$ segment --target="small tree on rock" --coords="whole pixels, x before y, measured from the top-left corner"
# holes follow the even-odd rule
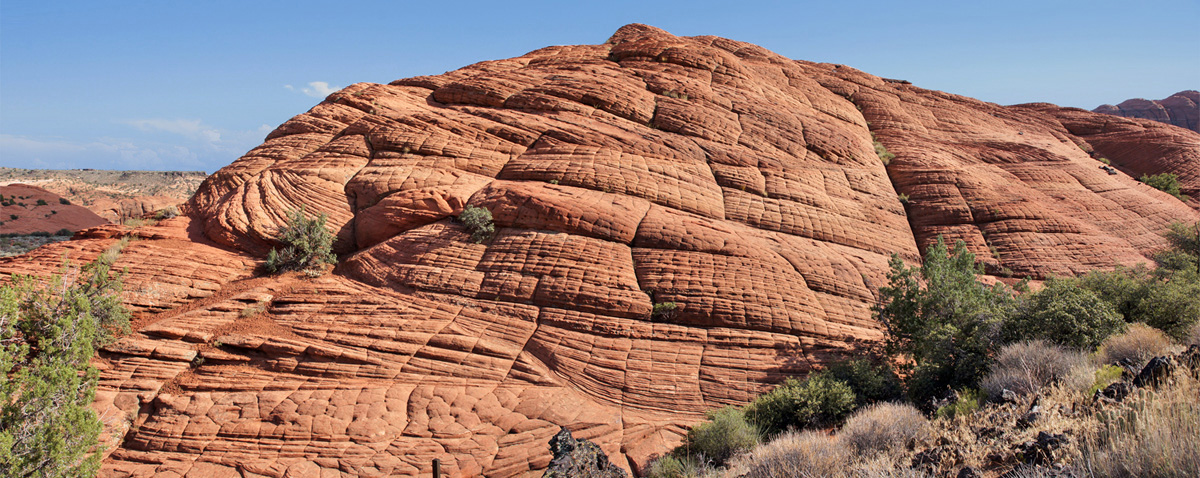
[[[336,259],[331,250],[335,237],[326,227],[326,214],[320,214],[310,219],[305,212],[305,207],[286,211],[287,222],[279,231],[278,240],[284,248],[271,250],[266,261],[266,269],[272,273],[292,270],[301,271],[314,276],[320,274],[324,265],[336,263]]]

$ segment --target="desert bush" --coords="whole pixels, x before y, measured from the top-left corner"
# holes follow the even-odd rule
[[[70,205],[71,203],[67,198],[61,197],[59,199],[59,203],[63,205]]]
[[[1196,322],[1192,327],[1189,333],[1188,338],[1185,342],[1186,345],[1200,345],[1200,322]]]
[[[89,362],[98,348],[112,339],[114,332],[127,330],[129,314],[121,302],[121,277],[110,273],[111,262],[102,255],[100,260],[79,268],[67,266],[46,279],[16,276],[0,288],[0,441],[0,466],[3,476],[73,477],[96,475],[101,454],[96,452],[102,424],[91,407],[99,373]]]
[[[715,470],[692,457],[684,457],[682,458],[671,455],[667,455],[659,458],[651,462],[646,472],[646,478],[701,478],[712,475]]]
[[[884,402],[874,404],[857,412],[848,418],[839,433],[843,442],[854,449],[859,454],[866,454],[876,452],[883,452],[911,447],[928,429],[928,420],[913,406],[906,404]]]
[[[1080,286],[1094,292],[1096,296],[1108,302],[1125,318],[1126,322],[1136,322],[1137,307],[1140,302],[1148,293],[1148,279],[1151,272],[1140,264],[1132,268],[1119,267],[1111,271],[1092,271],[1076,279]]]
[[[62,228],[54,233],[54,235],[59,236],[71,236],[74,234],[71,230],[66,228]]]
[[[855,407],[855,394],[844,382],[818,374],[814,374],[804,380],[789,379],[770,392],[759,397],[746,407],[744,416],[766,436],[775,436],[791,428],[801,428],[835,424]]]
[[[305,212],[305,207],[286,211],[286,224],[280,228],[277,239],[283,247],[282,249],[272,249],[268,255],[265,266],[270,273],[292,270],[318,273],[325,264],[332,264],[337,261],[331,250],[335,237],[325,226],[326,217],[323,213],[309,219]]]
[[[495,228],[491,212],[487,208],[467,205],[457,218],[466,228],[471,234],[472,241],[476,243],[480,243],[492,237],[495,232]]]
[[[951,252],[939,235],[938,241],[927,249],[922,266],[915,268],[906,267],[897,254],[890,259],[889,285],[881,288],[882,303],[876,315],[886,326],[886,347],[891,355],[908,359],[911,373],[907,383],[909,393],[915,400],[923,402],[945,393],[949,390],[974,387],[987,371],[995,346],[999,325],[1015,312],[1016,301],[1011,290],[1002,284],[986,285],[976,278],[981,271],[963,241],[958,241]]]
[[[952,402],[937,409],[934,415],[940,418],[951,419],[955,417],[964,417],[969,416],[976,411],[980,409],[981,399],[981,394],[978,390],[972,389],[964,389],[958,392],[958,397]]]
[[[1200,229],[1200,221],[1190,225],[1180,222],[1172,222],[1164,236],[1172,245],[1171,251],[1187,257],[1183,262],[1188,262],[1195,266],[1190,268],[1200,272]],[[1182,270],[1182,268],[1176,268],[1172,270]]]
[[[894,154],[889,152],[885,146],[882,143],[875,139],[873,133],[872,135],[873,145],[878,157],[883,164],[886,165],[890,164],[890,161],[895,158]]]
[[[170,206],[156,212],[154,218],[158,220],[170,219],[178,216],[179,214],[178,208],[175,206]]]
[[[1173,380],[1168,382],[1168,386],[1135,394],[1113,408],[1098,413],[1099,427],[1083,437],[1083,461],[1087,470],[1095,477],[1200,477],[1200,404],[1195,398],[1200,395],[1200,383],[1186,372],[1178,371]]]
[[[1072,374],[1076,369],[1088,367],[1087,359],[1082,353],[1041,340],[1033,340],[1006,345],[1001,349],[990,372],[981,382],[981,389],[990,398],[998,398],[1005,389],[1012,391],[1020,395],[1035,393],[1044,387],[1060,382]]]
[[[43,199],[38,199],[36,203],[36,205],[40,206],[44,206],[48,205],[48,202]]]
[[[1007,342],[1041,339],[1074,348],[1094,349],[1107,337],[1122,330],[1125,326],[1124,319],[1111,304],[1101,299],[1093,291],[1078,286],[1073,280],[1049,279],[1041,290],[1022,296],[1016,313],[1002,323],[1002,337]]]
[[[1168,173],[1162,173],[1155,175],[1143,175],[1138,179],[1143,183],[1174,196],[1182,201],[1187,201],[1181,192],[1177,174]]]
[[[783,434],[767,444],[759,447],[739,464],[746,469],[745,478],[810,477],[841,477],[847,475],[848,467],[853,458],[850,450],[837,439],[816,431],[802,431]]]
[[[830,364],[821,374],[833,379],[841,381],[847,384],[856,396],[856,405],[860,407],[866,405],[877,402],[899,400],[903,395],[901,382],[895,372],[885,363],[876,363],[867,359],[854,359],[856,360],[841,361]]]
[[[1085,396],[1093,396],[1096,392],[1121,379],[1124,373],[1124,369],[1116,365],[1105,365],[1096,369],[1093,376],[1093,381]]]
[[[1148,325],[1160,329],[1179,341],[1184,340],[1194,324],[1200,321],[1200,274],[1191,270],[1177,271],[1165,280],[1152,280],[1147,295],[1138,303],[1138,317]]]
[[[1149,359],[1166,354],[1170,349],[1172,345],[1170,338],[1160,330],[1140,323],[1130,324],[1124,333],[1114,335],[1103,342],[1098,351],[1097,358],[1102,363],[1109,364],[1127,359],[1139,367],[1145,364]]]
[[[678,305],[674,302],[666,302],[662,303],[655,303],[652,308],[651,319],[658,321],[668,321],[673,320],[677,313]]]
[[[723,466],[733,456],[751,450],[758,442],[758,430],[747,421],[743,412],[735,407],[725,407],[708,413],[708,421],[693,426],[688,432],[681,449],[684,455],[697,458],[702,463]]]

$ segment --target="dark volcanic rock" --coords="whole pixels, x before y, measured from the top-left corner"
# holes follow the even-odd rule
[[[543,476],[545,478],[625,478],[629,476],[624,470],[611,464],[606,454],[595,444],[585,439],[575,439],[568,429],[564,427],[550,440],[549,445],[553,457],[549,467]]]

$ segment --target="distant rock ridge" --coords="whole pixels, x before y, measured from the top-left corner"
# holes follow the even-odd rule
[[[514,58],[482,62],[444,74],[349,86],[278,127],[256,148],[203,181],[181,216],[132,231],[109,225],[0,264],[0,275],[52,270],[64,256],[76,262],[94,257],[127,232],[135,235],[113,267],[127,270],[125,302],[137,311],[134,333],[103,349],[96,408],[109,422],[103,473],[109,476],[429,476],[434,458],[450,476],[537,476],[554,458],[545,444],[564,428],[596,445],[618,467],[636,472],[669,450],[708,409],[746,403],[790,376],[800,376],[879,343],[883,327],[872,317],[893,253],[913,264],[938,236],[965,242],[998,280],[1051,277],[1146,262],[1168,244],[1160,235],[1173,220],[1200,221],[1200,134],[1154,121],[1116,117],[1046,104],[1002,106],[868,74],[846,66],[792,60],[751,44],[712,36],[677,37],[650,25],[624,26],[602,45],[551,46]],[[258,268],[290,209],[327,214],[340,262],[328,276],[261,275]],[[456,217],[468,205],[488,208],[494,218],[495,236],[477,244]],[[1190,197],[1187,203],[1136,181],[1143,172],[1176,172]],[[896,155],[885,163],[876,152],[875,140]],[[666,302],[676,304],[672,314],[653,313]]]
[[[64,197],[74,203],[85,207],[113,223],[121,223],[128,219],[140,218],[146,214],[186,202],[207,175],[204,171],[131,171],[84,169],[66,170],[31,169],[0,167],[0,184],[21,183],[35,185]]]
[[[1126,117],[1149,119],[1177,126],[1194,131],[1200,132],[1200,91],[1194,90],[1184,90],[1162,100],[1130,99],[1115,105],[1106,104],[1095,108],[1094,112]]]

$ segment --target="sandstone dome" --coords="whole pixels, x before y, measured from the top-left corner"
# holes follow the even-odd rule
[[[1167,244],[1159,235],[1171,221],[1200,219],[1200,134],[1172,126],[1041,104],[1002,106],[874,76],[849,67],[788,59],[754,45],[716,37],[677,37],[650,26],[628,24],[601,45],[547,47],[513,59],[481,62],[443,75],[351,85],[277,128],[257,147],[204,182],[181,217],[138,230],[116,266],[129,268],[125,301],[139,313],[133,334],[102,351],[97,406],[110,421],[104,473],[110,476],[418,476],[437,458],[453,476],[538,476],[551,457],[545,443],[563,426],[599,445],[621,466],[634,470],[672,447],[705,410],[748,401],[788,376],[801,375],[876,342],[883,334],[871,314],[892,253],[912,263],[937,236],[964,240],[993,273],[1038,279],[1144,262]],[[323,278],[255,275],[287,210],[299,207],[326,215],[338,238],[339,265]],[[88,238],[37,250],[22,261],[0,261],[3,273],[28,272],[67,256],[87,260],[123,234],[116,226],[92,230]],[[490,209],[498,232],[478,245],[454,218],[467,204]],[[1146,171],[1175,171],[1191,198],[1187,204],[1132,179]],[[674,317],[652,317],[654,303],[677,303]],[[875,152],[876,139],[896,156],[886,165]],[[1101,169],[1100,156],[1110,158],[1118,174]]]

